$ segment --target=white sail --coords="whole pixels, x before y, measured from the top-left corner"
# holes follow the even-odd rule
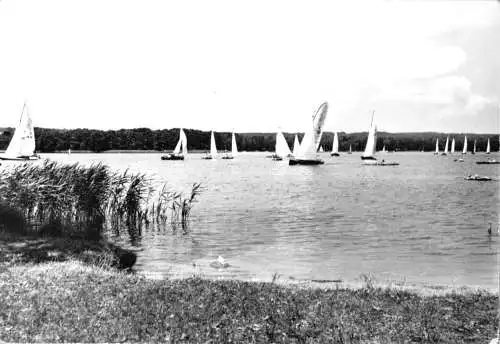
[[[448,153],[449,137],[447,137],[445,145],[444,153],[447,154],[448,154]]]
[[[467,152],[467,138],[465,135],[464,139],[463,152],[461,153],[466,154]]]
[[[368,135],[368,139],[366,145],[365,150],[363,154],[363,157],[374,157],[376,150],[376,127],[373,122],[374,112],[372,114],[372,119]]]
[[[186,156],[188,152],[187,151],[187,138],[183,130],[181,128],[181,134],[180,134],[182,142],[182,153],[185,157]]]
[[[215,158],[217,155],[217,151],[216,144],[215,140],[214,133],[212,130],[211,135],[210,150],[210,154],[212,158]]]
[[[349,150],[349,152],[353,153],[352,152],[352,145],[350,145]]]
[[[298,137],[296,134],[295,136],[293,150],[293,155],[296,156],[298,155],[300,144],[298,138]]]
[[[382,152],[386,153],[386,149],[384,144],[382,151]]]
[[[234,158],[238,153],[237,145],[234,131],[232,134],[232,144],[231,153]]]
[[[34,128],[28,110],[26,103],[24,105],[19,123],[15,130],[14,134],[4,155],[10,158],[26,157],[33,156],[35,151],[35,143]]]
[[[436,145],[435,152],[436,154],[439,153],[439,139],[436,139]]]
[[[336,131],[334,134],[334,137],[332,149],[332,153],[337,153],[338,155],[339,151],[339,149],[338,136]]]
[[[320,146],[319,151],[320,152],[324,152],[323,146]]]
[[[278,156],[283,158],[286,157],[291,154],[291,152],[284,136],[282,132],[278,131],[276,135],[276,141],[275,152]]]
[[[486,152],[488,155],[490,152],[490,140],[488,137]]]
[[[180,129],[179,141],[177,143],[175,148],[173,152],[173,154],[177,155],[180,154],[181,150],[183,155],[187,155],[187,138],[183,130],[184,129]]]
[[[474,140],[473,151],[474,155],[476,152],[476,140]]]
[[[455,140],[453,137],[451,145],[451,153],[452,155],[455,151]]]
[[[318,109],[312,118],[312,126],[307,130],[306,130],[296,158],[303,160],[319,160],[317,152],[320,142],[322,134],[322,128],[324,124],[326,118],[328,107],[327,101],[318,108]]]

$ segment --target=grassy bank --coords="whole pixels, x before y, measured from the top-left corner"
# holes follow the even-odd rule
[[[495,336],[498,322],[497,297],[485,292],[455,293],[424,297],[415,293],[393,289],[381,289],[369,287],[358,289],[327,289],[286,287],[275,284],[235,281],[213,281],[197,278],[182,280],[149,280],[137,275],[126,274],[84,265],[78,262],[66,262],[35,265],[18,265],[0,270],[0,340],[22,342],[30,341],[49,342],[61,341],[82,342],[133,342],[138,341],[208,343],[230,342],[331,343],[486,343]]]

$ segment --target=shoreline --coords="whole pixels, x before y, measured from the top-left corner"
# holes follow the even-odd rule
[[[303,342],[330,343],[334,342],[389,343],[403,342],[478,343],[488,342],[498,334],[498,296],[479,290],[424,295],[412,291],[366,285],[358,289],[332,288],[318,288],[313,285],[281,285],[278,280],[262,282],[250,282],[234,280],[212,280],[196,277],[181,279],[150,280],[140,275],[121,272],[75,261],[35,264],[23,264],[0,269],[0,320],[0,340],[19,342],[150,342],[269,342],[298,343]]]

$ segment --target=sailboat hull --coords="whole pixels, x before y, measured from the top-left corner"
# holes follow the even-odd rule
[[[317,165],[324,164],[324,161],[320,160],[299,159],[291,159],[289,160],[289,164],[290,166],[297,165]]]
[[[337,157],[341,155],[338,153],[331,153],[331,156],[334,156]]]
[[[32,161],[39,160],[40,158],[39,156],[21,157],[15,157],[17,158],[11,157],[4,157],[0,156],[0,160],[9,161]]]
[[[366,156],[361,156],[361,159],[364,160],[376,160],[376,158],[372,156],[368,156],[364,157]]]
[[[203,160],[212,160],[213,159],[212,156],[209,155],[209,156],[202,157]]]
[[[168,154],[168,155],[163,156],[162,155],[161,160],[184,160],[184,156],[183,155],[179,155]]]
[[[234,157],[232,156],[223,156],[222,159],[234,159]]]

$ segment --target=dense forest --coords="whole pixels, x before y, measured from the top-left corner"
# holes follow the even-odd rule
[[[105,131],[89,129],[57,129],[35,128],[36,146],[38,152],[51,152],[64,151],[69,149],[99,152],[114,150],[140,150],[169,151],[173,149],[179,137],[179,129],[173,129],[153,130],[145,128],[113,130]],[[402,151],[433,151],[435,147],[435,140],[439,137],[440,145],[440,150],[444,150],[444,144],[447,136],[456,140],[456,151],[461,151],[464,137],[463,133],[448,134],[432,132],[404,133],[397,133],[377,132],[377,149],[381,150],[384,144],[387,150]],[[239,151],[274,151],[276,133],[242,133],[236,136]],[[339,132],[339,150],[346,151],[351,145],[353,151],[363,151],[367,138],[367,132],[349,133]],[[210,132],[191,129],[185,129],[188,140],[188,150],[195,150],[208,151],[210,143]],[[498,151],[499,142],[498,135],[488,134],[467,134],[469,151],[472,150],[474,140],[477,140],[477,150],[483,152],[486,148],[487,139],[490,138],[492,151]],[[216,132],[215,137],[218,150],[231,149],[231,132]],[[0,150],[6,149],[13,132],[13,128],[5,128],[0,133]],[[333,133],[324,131],[321,143],[325,151],[331,150],[333,142]],[[283,133],[291,149],[292,148],[295,133]],[[301,140],[304,134],[299,134]]]

